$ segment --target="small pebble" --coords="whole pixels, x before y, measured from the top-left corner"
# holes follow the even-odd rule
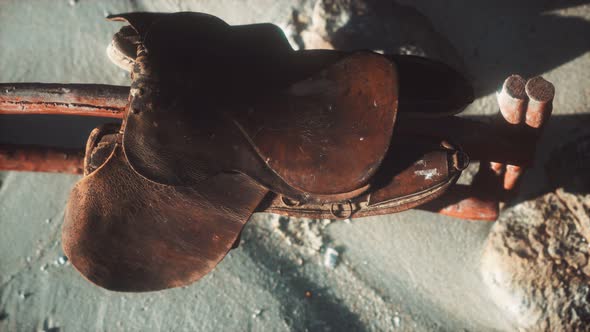
[[[329,247],[325,249],[323,262],[325,266],[331,269],[335,268],[338,263],[339,255],[338,251],[333,248]]]
[[[59,257],[56,261],[57,264],[59,265],[63,265],[67,263],[68,259],[65,255],[63,255]]]
[[[302,266],[304,265],[304,260],[300,257],[299,257],[296,259],[297,265]]]
[[[256,309],[252,315],[252,318],[257,318],[262,314],[263,310],[261,309],[257,309],[257,311]]]

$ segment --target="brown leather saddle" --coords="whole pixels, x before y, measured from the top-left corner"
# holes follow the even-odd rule
[[[189,284],[211,271],[233,246],[251,215],[256,212],[269,212],[302,217],[340,219],[392,213],[411,208],[436,198],[456,181],[469,161],[460,148],[442,137],[395,133],[396,118],[413,117],[435,122],[438,117],[458,112],[473,99],[472,89],[462,75],[442,63],[411,56],[388,56],[366,51],[348,53],[324,50],[293,51],[280,29],[270,24],[230,26],[216,17],[199,13],[156,14],[152,13],[132,13],[111,17],[126,22],[133,28],[123,27],[118,51],[129,56],[132,78],[128,108],[121,126],[107,126],[93,130],[87,145],[84,177],[74,187],[68,203],[63,231],[63,247],[72,264],[89,280],[107,289],[123,291],[150,291]]]

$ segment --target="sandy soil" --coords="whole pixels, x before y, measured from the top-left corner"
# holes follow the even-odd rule
[[[419,211],[409,211],[395,215],[339,222],[286,219],[271,215],[255,215],[246,226],[240,247],[232,252],[203,280],[184,288],[144,294],[115,293],[102,290],[85,281],[64,258],[60,244],[60,230],[65,202],[77,176],[0,172],[0,330],[5,331],[112,331],[135,330],[323,331],[331,330],[378,331],[514,331],[519,322],[499,307],[486,286],[480,272],[481,257],[492,223],[459,220]],[[554,115],[543,137],[536,167],[525,176],[523,191],[516,202],[527,201],[551,191],[542,166],[558,143],[590,125],[590,7],[586,1],[557,2],[523,1],[517,9],[508,1],[486,1],[475,4],[466,0],[455,0],[437,4],[421,1],[405,1],[426,16],[407,21],[437,35],[427,35],[454,48],[474,82],[479,99],[466,110],[468,115],[483,118],[498,111],[493,93],[507,75],[515,72],[529,77],[542,74],[557,86]],[[173,1],[10,1],[0,3],[0,82],[64,82],[130,84],[126,74],[108,61],[104,49],[120,25],[102,20],[109,12],[201,10],[218,16],[232,24],[273,22],[292,32],[294,14],[311,16],[315,1],[230,0]],[[45,117],[29,120],[11,116],[0,119],[0,141],[5,142],[83,146],[87,134],[100,122],[94,119],[50,119]]]

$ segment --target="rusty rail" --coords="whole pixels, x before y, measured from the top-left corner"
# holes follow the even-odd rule
[[[83,163],[84,155],[83,151],[74,149],[67,149],[28,145],[6,145],[4,144],[0,146],[0,170],[30,171],[35,172],[54,172],[58,173],[83,174]]]
[[[34,83],[5,83],[0,85],[0,115],[5,114],[54,114],[88,116],[115,118],[122,118],[126,106],[130,87],[94,84],[56,84]]]

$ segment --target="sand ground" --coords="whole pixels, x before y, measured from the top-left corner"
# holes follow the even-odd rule
[[[479,273],[480,257],[491,223],[459,220],[419,211],[409,211],[394,215],[339,222],[286,219],[271,215],[255,215],[246,226],[240,247],[229,254],[214,271],[199,282],[184,288],[144,294],[129,294],[104,291],[85,281],[62,256],[59,233],[68,192],[79,177],[66,175],[0,172],[0,331],[121,331],[125,330],[204,331],[222,330],[233,331],[366,331],[514,331],[514,323],[492,302]],[[521,1],[517,7],[510,1],[480,1],[456,0],[439,2],[399,1],[416,8],[429,19],[433,27],[455,47],[474,83],[478,99],[465,111],[468,116],[485,117],[497,112],[494,91],[508,74],[519,73],[527,77],[543,75],[557,86],[553,118],[542,139],[536,167],[526,175],[520,201],[536,197],[549,190],[542,165],[558,142],[588,127],[590,119],[590,6],[587,1]],[[271,22],[287,27],[294,10],[305,11],[313,7],[313,1],[262,0],[140,1],[21,1],[0,2],[0,82],[41,82],[129,84],[128,76],[108,61],[104,49],[121,24],[105,22],[106,14],[131,11],[202,11],[214,14],[233,24]],[[94,119],[50,119],[45,117],[29,120],[11,116],[0,119],[0,140],[4,142],[82,146],[90,130],[99,123]],[[339,252],[334,268],[324,264],[328,247]]]

